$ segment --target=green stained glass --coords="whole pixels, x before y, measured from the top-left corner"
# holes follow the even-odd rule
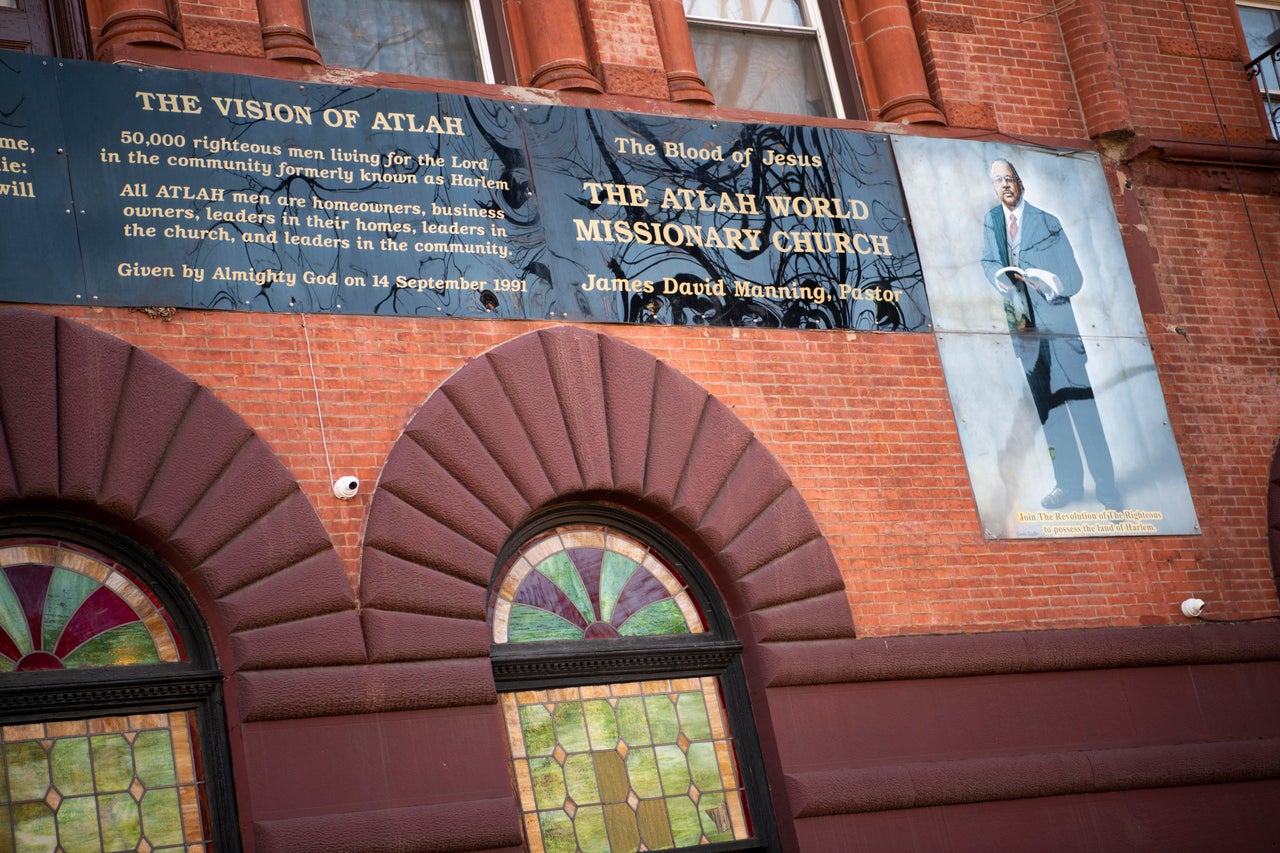
[[[630,853],[639,849],[640,838],[635,816],[630,806],[625,803],[617,803],[604,805],[606,828],[610,844],[610,850],[616,853],[623,851]]]
[[[74,796],[93,792],[92,767],[89,758],[89,744],[87,739],[82,737],[60,739],[55,742],[51,751],[52,766],[54,783],[62,796]]]
[[[547,558],[537,566],[537,570],[547,577],[568,596],[588,624],[596,621],[589,595],[577,570],[567,553],[561,552]]]
[[[133,851],[137,849],[180,849],[207,844],[201,812],[205,806],[195,752],[189,747],[194,731],[190,712],[0,727],[8,774],[18,802],[8,804],[0,797],[0,825],[10,824],[19,835],[18,851],[53,849],[59,842],[62,853]],[[191,790],[190,804],[196,807],[188,826],[183,820],[180,788]],[[6,834],[0,830],[0,851],[6,851]],[[182,737],[175,736],[173,726],[181,726]],[[47,760],[42,744],[51,742]],[[55,788],[49,792],[49,774]],[[56,805],[56,820],[49,805]]]
[[[592,688],[592,699],[556,701],[550,715],[545,704],[567,694],[554,691],[505,695],[502,704],[509,727],[516,718],[526,745],[536,743],[545,754],[528,758],[530,785],[520,791],[522,812],[537,815],[546,849],[559,845],[586,853],[667,849],[701,843],[704,833],[719,839],[748,838],[743,820],[736,831],[730,817],[744,812],[737,779],[721,778],[716,741],[711,738],[709,713],[722,713],[715,702],[714,679],[699,679],[700,689],[670,692],[671,682],[652,682]],[[560,740],[549,749],[548,729],[554,726]],[[575,834],[574,848],[562,830],[566,822]],[[725,791],[733,800],[726,804]]]
[[[681,731],[692,741],[708,740],[712,737],[703,695],[699,692],[686,692],[678,695],[677,700],[677,709]]]
[[[92,795],[63,799],[57,810],[57,821],[60,843],[65,853],[97,853],[104,850],[136,849],[137,840],[136,834],[131,843],[116,843],[100,836],[98,802]]]
[[[154,663],[161,662],[154,641],[146,625],[139,621],[108,630],[85,642],[64,658],[64,665],[68,668]]]
[[[544,705],[533,705],[520,708],[520,723],[527,754],[532,756],[543,755],[550,755],[556,744],[553,717]]]
[[[138,734],[133,745],[135,763],[137,776],[146,787],[151,788],[176,784],[172,742],[169,731],[161,729],[145,731]]]
[[[33,800],[42,800],[46,795],[50,786],[50,774],[48,756],[40,744],[32,740],[8,745],[6,749],[6,761],[8,768],[9,790],[12,801],[17,802]]]
[[[575,752],[589,749],[590,745],[583,713],[583,705],[579,702],[561,702],[555,706],[554,715],[557,741],[567,752]]]
[[[642,800],[638,805],[636,816],[642,842],[650,850],[666,849],[674,846],[673,834],[667,817],[664,800]]]
[[[627,768],[621,756],[615,752],[595,752],[594,761],[602,799],[605,803],[625,801],[629,790],[629,784]]]
[[[607,552],[603,555],[600,588],[600,600],[601,618],[605,621],[611,621],[618,596],[628,580],[638,567],[636,561],[615,552]]]
[[[567,795],[580,805],[601,802],[594,761],[592,753],[580,753],[566,757],[563,770],[566,785]]]
[[[689,768],[684,753],[677,745],[663,745],[655,747],[655,753],[661,779],[663,794],[672,795],[688,792],[690,784]]]
[[[121,734],[110,734],[91,737],[91,744],[95,786],[99,792],[127,791],[133,780],[134,772],[132,750],[127,740]]]
[[[583,632],[581,628],[547,611],[521,604],[514,604],[511,609],[509,628],[511,642],[519,642],[533,640],[574,640],[583,638]]]
[[[598,805],[578,808],[573,820],[577,836],[578,848],[584,851],[601,851],[608,850],[608,839],[604,816],[603,807]]]
[[[143,832],[152,846],[158,846],[181,843],[183,839],[182,828],[181,809],[177,790],[173,788],[146,791],[141,802]]]
[[[662,795],[662,790],[655,753],[651,746],[641,748],[632,748],[627,754],[626,763],[631,785],[639,797],[654,797]]]
[[[54,814],[47,804],[42,802],[16,804],[13,808],[14,837],[17,850],[29,853],[54,853],[57,846],[57,828]]]
[[[687,761],[692,783],[702,791],[721,790],[724,786],[724,782],[721,777],[714,744],[710,742],[696,742],[689,745],[687,756]]]
[[[563,804],[566,794],[565,782],[562,768],[554,759],[549,757],[530,759],[529,765],[535,802],[538,809],[560,808]]]
[[[0,842],[6,844],[10,843],[13,837],[13,828],[10,813],[8,808],[0,808]]]
[[[575,853],[577,846],[573,820],[562,810],[547,810],[539,813],[539,821],[545,848],[548,853]]]
[[[0,629],[7,633],[24,655],[33,651],[32,638],[21,606],[5,574],[0,571]]]
[[[614,708],[605,700],[592,700],[584,703],[584,715],[592,748],[599,750],[615,748],[618,738],[618,728]]]
[[[617,700],[616,717],[620,738],[629,745],[633,746],[653,743],[649,728],[643,697],[634,697],[624,697]]]
[[[666,800],[667,813],[673,836],[673,844],[681,847],[697,845],[702,835],[701,821],[697,807],[688,796],[671,797]]]
[[[679,733],[679,726],[676,714],[675,706],[667,694],[646,696],[645,703],[653,743],[675,743]]]
[[[582,639],[595,641],[627,637],[675,635],[704,632],[705,627],[680,579],[655,553],[636,540],[612,530],[602,537],[600,529],[569,525],[543,533],[526,543],[510,560],[500,576],[492,625],[495,644]]]
[[[57,647],[57,642],[67,622],[79,607],[100,585],[95,579],[79,573],[59,568],[52,573],[45,603],[43,619],[43,649],[52,650]]]
[[[106,850],[135,850],[142,835],[142,818],[139,805],[129,792],[102,796],[99,800],[99,806],[103,816],[103,841]]]
[[[684,616],[679,607],[673,599],[668,598],[645,607],[634,614],[621,625],[618,630],[623,636],[651,636],[688,633]]]
[[[69,545],[25,545],[23,540],[6,540],[0,544],[0,630],[13,641],[19,660],[0,659],[0,671],[116,666],[180,661],[183,657],[166,612],[116,564],[106,558]],[[14,590],[24,588],[27,604],[38,611],[41,626],[36,637],[30,635],[22,602]]]

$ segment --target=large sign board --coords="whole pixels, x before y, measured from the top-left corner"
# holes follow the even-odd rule
[[[707,121],[450,95],[78,63],[0,51],[0,301],[279,312],[499,318],[771,328],[936,331],[983,532],[990,538],[1124,536],[1199,532],[1101,169],[1094,155],[963,141],[873,134],[828,128]],[[1003,211],[1021,199],[1021,238]]]
[[[918,331],[929,329],[927,301],[888,140],[885,136],[827,129],[723,123],[505,102],[447,94],[295,83],[243,76],[139,69],[8,54],[0,59],[0,154],[9,191],[0,185],[0,214],[21,226],[0,232],[4,272],[0,300],[242,310]]]
[[[984,534],[991,538],[1047,537],[1058,538],[1200,533],[1196,516],[1169,421],[1104,175],[1096,155],[993,143],[901,137],[893,140],[921,250],[942,362]]]

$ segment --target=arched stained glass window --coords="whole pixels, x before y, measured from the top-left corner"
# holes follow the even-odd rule
[[[224,768],[219,676],[204,636],[195,632],[199,617],[189,603],[155,584],[154,558],[136,547],[99,548],[83,535],[29,535],[35,524],[0,524],[0,851],[212,851],[215,834],[219,849],[236,849],[230,799],[209,771]],[[6,526],[22,532],[5,535]]]
[[[519,799],[527,847],[532,853],[658,850],[728,844],[734,849],[764,849],[772,832],[767,795],[750,783],[760,775],[753,726],[746,705],[736,642],[708,584],[692,572],[692,559],[645,527],[622,517],[605,516],[607,523],[547,521],[520,535],[500,566],[491,596],[492,655],[506,729],[514,788]]]
[[[86,550],[50,540],[0,544],[0,672],[50,670],[182,661],[181,649],[167,612],[122,566]]]
[[[559,640],[602,639],[623,636],[653,636],[704,632],[703,620],[682,581],[648,548],[622,533],[602,527],[558,527],[526,543],[506,572],[500,589],[493,619],[495,643]]]

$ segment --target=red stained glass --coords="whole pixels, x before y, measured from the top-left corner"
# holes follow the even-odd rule
[[[181,649],[166,613],[151,593],[126,574],[115,563],[82,548],[44,540],[0,540],[0,671],[28,671],[181,661]]]

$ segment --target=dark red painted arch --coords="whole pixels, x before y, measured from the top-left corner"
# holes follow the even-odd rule
[[[579,498],[603,499],[625,504],[679,532],[697,553],[726,601],[751,660],[754,647],[802,641],[838,641],[855,635],[841,574],[814,517],[778,462],[728,408],[686,377],[644,351],[591,330],[566,326],[536,331],[499,346],[460,369],[425,402],[391,452],[372,500],[365,540],[360,595],[371,662],[488,657],[486,593],[498,553],[512,531],[535,512],[554,503]],[[787,674],[771,671],[765,682]]]
[[[155,357],[120,340],[69,320],[30,310],[0,309],[0,339],[5,342],[0,364],[0,512],[32,507],[88,509],[162,552],[198,601],[212,634],[223,671],[245,687],[240,702],[230,701],[245,719],[266,714],[261,698],[275,696],[293,671],[319,665],[364,664],[363,638],[349,583],[315,510],[266,443],[214,394]],[[309,697],[294,695],[288,708],[266,701],[276,714],[310,715]]]

